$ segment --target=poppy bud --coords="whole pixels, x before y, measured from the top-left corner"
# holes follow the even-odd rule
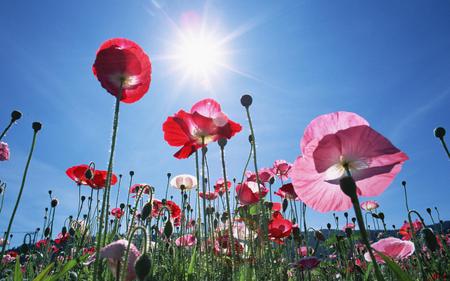
[[[275,180],[274,176],[273,178],[272,176],[269,180],[269,184],[272,185],[274,184]]]
[[[49,211],[48,210],[47,206],[45,209],[45,212]]]
[[[167,221],[164,228],[163,232],[166,237],[166,238],[170,238],[171,234],[172,236],[173,230],[173,226],[170,220],[167,220]]]
[[[431,214],[431,208],[428,208],[426,209],[427,213]]]
[[[356,184],[353,178],[348,176],[346,176],[340,179],[340,187],[343,192],[352,199],[355,197],[356,197],[356,191],[357,189]]]
[[[48,236],[50,233],[50,229],[51,228],[47,227],[44,232],[44,236],[47,237],[48,237]]]
[[[242,106],[246,107],[247,109],[252,103],[252,97],[250,95],[246,94],[242,96],[240,100]]]
[[[406,187],[406,181],[403,181],[401,182],[402,186]]]
[[[0,195],[3,194],[4,188],[3,190],[3,186],[0,186]]]
[[[77,281],[78,279],[78,274],[76,272],[72,271],[69,272],[69,277],[70,281]]]
[[[283,199],[282,208],[283,214],[285,212],[288,206],[288,201],[285,197],[285,199]]]
[[[134,171],[130,171],[129,174],[130,176],[134,176]]]
[[[40,131],[42,127],[42,124],[39,122],[33,122],[32,125],[33,130],[36,132]]]
[[[142,220],[146,220],[150,214],[151,213],[151,209],[152,209],[151,203],[146,203],[148,204],[145,204],[141,212],[141,216]]]
[[[436,127],[438,128],[434,129],[434,133],[435,137],[436,137],[440,139],[441,139],[445,136],[446,132],[446,130],[442,127]]]
[[[253,143],[253,136],[251,135],[249,135],[248,140],[250,143]]]
[[[224,224],[228,219],[228,213],[227,212],[223,212],[221,219],[221,220]]]
[[[331,224],[329,223],[327,223],[327,229],[330,230],[331,228]]]
[[[372,217],[378,219],[379,219],[379,218],[378,214],[374,213],[372,213]]]
[[[384,220],[385,216],[383,212],[379,212],[381,213],[378,213],[379,218],[382,220]]]
[[[356,223],[356,218],[355,217],[351,217],[353,218],[351,219],[354,224]]]
[[[85,173],[85,177],[90,180],[92,180],[94,176],[94,174],[91,169],[86,169]]]
[[[214,219],[213,224],[215,230],[218,226],[218,220],[216,219]]]
[[[422,238],[424,241],[428,249],[429,249],[432,251],[433,251],[437,250],[439,246],[437,240],[436,241],[436,236],[431,228],[423,228],[421,231]]]
[[[188,199],[188,195],[185,193],[183,196],[185,201],[186,200]]]
[[[346,227],[348,228],[345,228],[345,232],[348,238],[350,238],[352,234],[352,229],[350,227]]]
[[[52,194],[52,190],[48,190],[48,194],[51,195]]]
[[[392,227],[395,231],[396,227],[395,224],[394,226],[393,224]]]
[[[134,265],[135,270],[138,280],[143,281],[141,280],[145,280],[145,279],[150,272],[151,266],[151,260],[148,254],[146,253],[145,253],[140,256],[139,256]]]
[[[87,214],[84,214],[83,217],[85,220],[87,218]]]
[[[59,203],[57,199],[55,198],[51,200],[51,207],[55,208],[58,204]]]
[[[325,237],[324,235],[321,231],[317,230],[316,232],[315,230],[315,236],[316,240],[321,241],[325,241]]]
[[[85,196],[81,196],[81,201],[85,201],[86,197]]]
[[[14,110],[13,112],[12,110],[11,116],[12,122],[16,122],[15,121],[20,119],[22,117],[22,113],[19,111]]]
[[[223,149],[226,145],[227,144],[227,140],[226,138],[222,138],[218,140],[218,143],[219,147]]]
[[[67,232],[67,229],[64,225],[64,228],[63,226],[61,232],[64,236]]]
[[[161,201],[163,205],[166,205],[167,201],[166,199],[162,199]]]

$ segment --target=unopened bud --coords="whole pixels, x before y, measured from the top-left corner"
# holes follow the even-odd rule
[[[134,266],[137,277],[139,281],[141,281],[145,280],[145,279],[150,272],[151,266],[151,260],[148,254],[146,253],[145,253],[138,257],[138,258],[136,261]]]
[[[240,101],[242,106],[246,107],[247,108],[251,105],[253,100],[251,96],[247,94],[246,94],[242,96]]]

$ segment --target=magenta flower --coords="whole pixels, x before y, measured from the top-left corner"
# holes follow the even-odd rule
[[[9,160],[10,156],[9,148],[7,143],[4,142],[0,142],[0,161],[4,161]]]
[[[269,168],[263,168],[259,170],[258,175],[260,183],[268,183],[274,176],[271,169]],[[256,172],[246,171],[245,176],[246,174],[247,181],[251,181],[256,182],[257,178],[256,177]]]
[[[352,205],[350,198],[341,191],[339,184],[339,179],[346,175],[346,166],[357,183],[357,194],[361,196],[376,196],[382,193],[400,171],[403,163],[408,159],[407,155],[394,146],[384,137],[369,126],[366,120],[354,113],[344,112],[336,112],[317,117],[307,127],[301,142],[301,151],[303,155],[297,158],[293,166],[291,174],[294,187],[298,197],[310,207],[320,212],[337,211],[343,211],[349,209]]]
[[[360,206],[362,206],[360,207],[366,211],[370,211],[369,212],[378,208],[379,206],[379,204],[375,201],[370,200],[368,201],[362,202]]]
[[[414,253],[415,249],[414,243],[410,241],[406,241],[396,238],[392,237],[388,237],[380,240],[375,243],[371,244],[371,247],[377,251],[382,253],[390,257],[395,260],[401,260],[406,258],[410,256]],[[378,263],[384,263],[384,260],[375,252],[375,258]],[[367,251],[364,255],[365,260],[371,262],[371,257]]]
[[[100,250],[100,258],[107,258],[109,267],[114,276],[116,276],[119,263],[122,259],[122,258],[126,251],[129,243],[127,240],[121,239],[123,240],[118,240],[111,243]],[[128,258],[127,272],[126,279],[128,281],[133,281],[136,277],[136,273],[134,267],[135,262],[140,255],[139,251],[134,244],[131,244],[129,253]]]
[[[320,260],[316,257],[312,256],[310,257],[305,257],[301,259],[297,262],[293,264],[292,265],[292,266],[301,270],[310,270],[315,268],[320,264]]]
[[[277,177],[282,180],[286,180],[290,177],[289,176],[292,166],[292,164],[284,160],[276,160],[273,165],[272,169],[271,169],[273,174],[277,176]]]
[[[274,194],[279,196],[282,198],[293,200],[298,200],[298,197],[296,193],[295,194],[294,186],[291,184],[293,183],[289,183],[285,184],[277,190]]]
[[[191,234],[186,234],[176,239],[175,242],[176,246],[180,247],[184,247],[188,248],[194,246],[197,242],[197,240],[195,236]]]
[[[355,228],[355,224],[351,223],[347,223],[345,226],[344,224],[343,231],[347,231],[345,230],[348,229],[354,230]]]

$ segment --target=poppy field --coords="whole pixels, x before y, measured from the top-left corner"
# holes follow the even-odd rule
[[[266,114],[254,104],[259,96],[244,92],[234,103],[244,117],[231,115],[219,96],[200,98],[189,104],[182,98],[175,101],[180,110],[164,117],[165,122],[157,125],[164,139],[147,139],[149,150],[154,142],[161,142],[172,150],[173,155],[163,155],[182,162],[187,173],[173,174],[162,162],[160,169],[151,172],[164,177],[164,185],[152,185],[152,178],[139,183],[133,170],[119,172],[116,167],[121,160],[117,153],[120,140],[119,128],[131,126],[121,120],[121,113],[144,99],[151,99],[157,70],[151,56],[152,52],[134,40],[118,37],[103,41],[97,50],[92,50],[92,78],[98,81],[98,88],[114,103],[110,134],[98,137],[108,139],[109,146],[104,148],[106,163],[91,162],[75,163],[58,172],[70,182],[70,198],[77,208],[63,214],[64,221],[56,219],[61,216],[59,194],[53,190],[35,188],[28,175],[34,168],[34,153],[41,145],[40,138],[47,128],[45,123],[33,122],[30,129],[19,109],[7,108],[9,116],[0,118],[0,165],[18,160],[8,138],[18,131],[28,131],[26,162],[21,164],[22,173],[13,175],[21,185],[12,187],[0,174],[0,217],[6,227],[0,235],[0,281],[106,280],[110,281],[217,280],[290,280],[312,281],[327,280],[375,281],[392,280],[411,281],[450,280],[450,226],[448,214],[440,213],[440,205],[418,210],[408,201],[409,183],[401,174],[407,163],[416,161],[384,133],[371,126],[377,120],[368,120],[357,112],[338,110],[327,112],[319,111],[297,137],[300,150],[291,152],[293,161],[274,159],[271,165],[263,165],[259,157],[268,151],[259,146],[259,132],[253,117]],[[48,193],[48,202],[39,202],[45,211],[41,221],[28,222],[36,230],[17,239],[15,224],[18,215],[28,206],[23,194],[33,192]],[[389,189],[400,189],[402,196],[395,199],[402,220],[394,222],[384,210],[383,201],[377,199]],[[445,128],[438,125],[428,131],[438,153],[435,157],[450,159]],[[239,135],[245,135],[245,142],[236,144],[246,148],[247,154],[240,155],[238,163],[229,160],[231,145]],[[320,228],[306,216],[313,212],[323,214],[329,222]],[[435,165],[418,161],[414,165]],[[99,107],[110,105],[94,104]]]

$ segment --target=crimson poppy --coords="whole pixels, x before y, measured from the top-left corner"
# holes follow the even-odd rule
[[[274,193],[274,194],[279,196],[282,198],[290,199],[293,200],[298,199],[297,195],[295,192],[294,187],[292,183],[286,183],[288,184],[284,184],[281,188],[280,186],[279,190]]]
[[[172,146],[179,146],[183,147],[173,155],[179,159],[187,158],[204,144],[216,141],[222,138],[229,139],[242,129],[241,125],[230,120],[221,110],[220,104],[212,99],[205,99],[196,103],[191,109],[190,113],[181,110],[173,116],[167,118],[163,125],[164,139]]]
[[[86,171],[91,168],[87,165],[83,164],[75,166],[74,166],[67,169],[66,172],[67,176],[73,180],[76,184],[81,185],[88,185],[89,181],[89,180],[86,176]]]
[[[152,216],[154,217],[158,217],[160,213],[161,207],[165,206],[169,209],[171,217],[172,220],[179,218],[181,215],[181,210],[179,206],[174,202],[170,200],[166,200],[165,205],[160,200],[154,199],[152,203]],[[162,213],[161,211],[161,215],[164,215],[163,211]]]
[[[282,239],[287,237],[290,236],[292,230],[292,226],[293,226],[292,222],[283,218],[282,214],[277,211],[272,214],[272,218],[269,223],[268,228],[269,234],[269,238],[275,242],[279,244],[280,244],[284,243]]]
[[[127,103],[133,103],[142,98],[148,90],[150,85],[152,68],[150,60],[146,53],[133,41],[123,38],[116,38],[108,40],[102,44],[97,52],[96,57],[93,67],[93,72],[103,87],[111,94],[116,97],[120,96],[121,101]]]
[[[91,180],[89,180],[87,184],[92,188],[96,189],[100,189],[106,187],[107,171],[99,170],[95,170],[93,177]],[[118,179],[116,175],[112,173],[111,178],[111,183],[110,185],[112,186],[116,184]]]

